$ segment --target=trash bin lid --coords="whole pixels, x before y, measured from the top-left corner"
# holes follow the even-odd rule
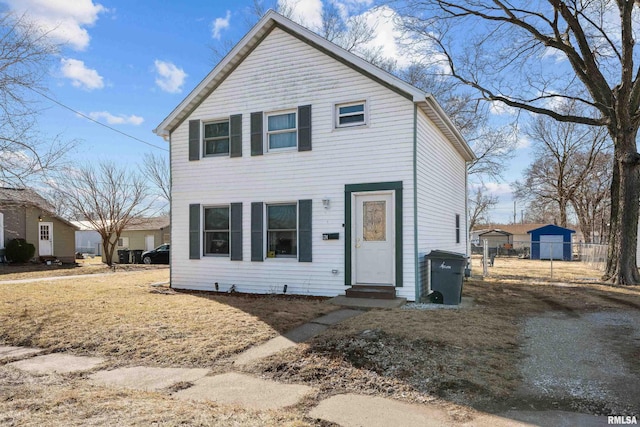
[[[425,256],[425,258],[432,259],[462,259],[466,260],[468,258],[466,254],[459,253],[455,252],[440,250],[433,250]]]

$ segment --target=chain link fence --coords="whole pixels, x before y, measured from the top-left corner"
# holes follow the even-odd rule
[[[471,250],[472,258],[479,259],[483,276],[490,275],[490,268],[502,258],[515,258],[534,261],[539,260],[549,262],[549,277],[553,278],[554,262],[582,262],[594,269],[604,271],[606,265],[607,245],[599,244],[572,243],[546,240],[536,241],[515,241],[507,243],[498,243],[484,240],[477,244],[471,244]]]

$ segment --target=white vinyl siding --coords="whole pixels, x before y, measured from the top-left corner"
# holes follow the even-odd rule
[[[251,53],[199,106],[171,135],[172,181],[172,287],[213,291],[215,282],[223,292],[233,284],[239,292],[269,292],[288,284],[288,293],[333,296],[344,293],[345,184],[403,181],[404,196],[403,223],[404,287],[397,292],[400,297],[414,298],[413,195],[413,102],[279,29],[274,29]],[[250,120],[243,120],[243,155],[230,162],[219,162],[213,171],[209,162],[188,162],[188,120],[220,117],[236,112],[248,118],[252,112],[280,112],[301,105],[312,105],[312,151],[283,150],[278,155],[250,156]],[[265,205],[312,199],[313,244],[313,263],[301,263],[291,259],[268,259],[263,262],[251,262],[251,203],[264,201]],[[219,257],[206,257],[196,260],[189,260],[189,204],[208,206],[224,205],[242,202],[243,216],[243,261],[235,262]],[[367,99],[368,125],[346,132],[335,132],[334,108],[337,100],[343,99],[346,92],[354,99]],[[322,240],[322,233],[339,233],[339,240]],[[329,199],[330,208],[323,208],[322,199]]]
[[[444,250],[462,253],[466,253],[466,242],[467,224],[465,203],[466,198],[465,189],[466,164],[455,149],[430,121],[422,111],[418,108],[417,127],[417,189],[418,243],[419,253],[427,253],[434,249]],[[460,238],[458,243],[456,238],[457,234],[455,216],[460,214],[459,227]]]

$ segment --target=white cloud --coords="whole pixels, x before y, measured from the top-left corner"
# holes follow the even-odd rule
[[[386,6],[382,6],[368,11],[363,14],[371,28],[374,28],[375,36],[372,41],[368,43],[368,48],[376,48],[381,47],[382,56],[396,60],[399,67],[405,67],[411,64],[411,56],[402,54],[400,45],[396,42],[401,38],[401,33],[395,23],[397,16],[396,12],[392,9]]]
[[[184,84],[187,74],[180,68],[173,64],[174,63],[159,60],[155,60],[154,64],[156,73],[158,74],[155,81],[158,86],[164,91],[170,93],[180,93],[182,90],[182,85]]]
[[[140,125],[145,121],[142,117],[134,115],[127,116],[121,114],[116,116],[106,111],[101,111],[99,112],[91,112],[87,115],[93,119],[99,121],[102,119],[106,121],[107,123],[112,125],[117,124],[123,124]]]
[[[323,7],[322,0],[278,0],[278,6],[286,11],[290,11],[290,18],[294,21],[312,30],[316,30],[320,28],[322,23],[322,17]]]
[[[484,184],[488,193],[499,196],[508,195],[512,194],[512,190],[510,184],[504,183],[493,182],[489,182]]]
[[[231,11],[227,10],[225,18],[216,18],[212,24],[212,37],[219,40],[221,36],[222,31],[229,28],[230,23]]]
[[[103,79],[96,70],[92,69],[86,67],[83,61],[74,59],[63,59],[61,61],[61,71],[63,76],[71,80],[73,86],[89,90],[100,89],[104,87]]]
[[[54,41],[69,44],[74,50],[83,50],[89,45],[90,37],[85,27],[93,25],[97,20],[99,14],[108,11],[105,7],[90,0],[3,0],[11,10],[19,14],[25,14],[44,30],[48,32]]]

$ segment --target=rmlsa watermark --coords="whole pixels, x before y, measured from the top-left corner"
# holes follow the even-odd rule
[[[608,424],[611,425],[636,425],[638,424],[637,417],[638,416],[608,416]]]

